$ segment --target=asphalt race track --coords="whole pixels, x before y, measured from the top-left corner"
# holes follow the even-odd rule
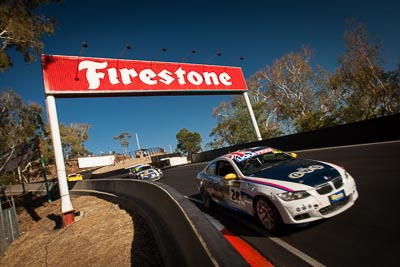
[[[281,236],[270,236],[255,219],[249,216],[229,211],[224,208],[218,208],[208,213],[218,220],[229,230],[246,241],[276,266],[399,266],[398,254],[400,250],[399,211],[399,205],[400,174],[400,145],[400,141],[303,151],[296,151],[300,157],[314,159],[331,162],[344,167],[355,178],[360,196],[355,205],[350,209],[335,217],[306,226],[296,227],[288,227]],[[160,182],[169,185],[190,199],[202,210],[203,209],[197,189],[196,175],[207,163],[199,163],[164,169],[164,178]]]

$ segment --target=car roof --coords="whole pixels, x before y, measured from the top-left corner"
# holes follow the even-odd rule
[[[125,167],[125,169],[138,168],[136,167],[147,166],[151,166],[149,164],[143,163],[142,164],[138,164],[127,167]]]
[[[250,155],[254,153],[254,156],[258,154],[260,155],[263,154],[275,151],[279,151],[280,150],[270,147],[264,146],[260,146],[258,147],[254,147],[241,149],[221,156],[216,159],[230,159],[234,160],[240,157],[242,157],[246,155]]]
[[[149,169],[143,170],[138,172],[137,174],[138,174],[148,171],[152,171],[156,172],[157,171],[152,168]]]
[[[275,148],[264,146],[258,146],[260,147],[256,147],[246,148],[240,149],[233,152],[230,152],[226,154],[221,156],[222,157],[230,157],[233,153],[233,155],[237,153],[244,153],[249,152],[264,151],[262,150],[267,149],[271,151],[276,150]]]

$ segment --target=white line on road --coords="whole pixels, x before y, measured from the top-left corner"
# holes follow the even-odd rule
[[[324,267],[325,265],[323,264],[299,250],[291,245],[280,239],[275,237],[269,237],[269,239],[287,250],[293,254],[300,258],[309,264],[314,267]]]

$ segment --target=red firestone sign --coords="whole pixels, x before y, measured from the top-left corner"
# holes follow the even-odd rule
[[[56,95],[61,97],[114,95],[172,95],[195,94],[237,94],[247,91],[247,85],[244,76],[240,67],[220,66],[196,64],[188,64],[176,62],[163,62],[82,57],[72,56],[42,55],[42,65],[45,89],[46,95]]]

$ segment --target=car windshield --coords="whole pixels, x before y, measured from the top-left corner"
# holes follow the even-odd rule
[[[138,166],[131,168],[130,167],[130,171],[138,173],[136,172],[140,172],[147,169],[151,169],[152,167],[148,165],[140,165],[142,166]]]
[[[147,170],[153,168],[150,166],[141,166],[138,171],[140,171]]]
[[[251,157],[250,156],[247,160],[241,161],[239,162],[235,161],[236,164],[240,170],[244,175],[251,175],[282,163],[292,159],[294,158],[283,152],[277,150],[272,152],[271,152]]]

